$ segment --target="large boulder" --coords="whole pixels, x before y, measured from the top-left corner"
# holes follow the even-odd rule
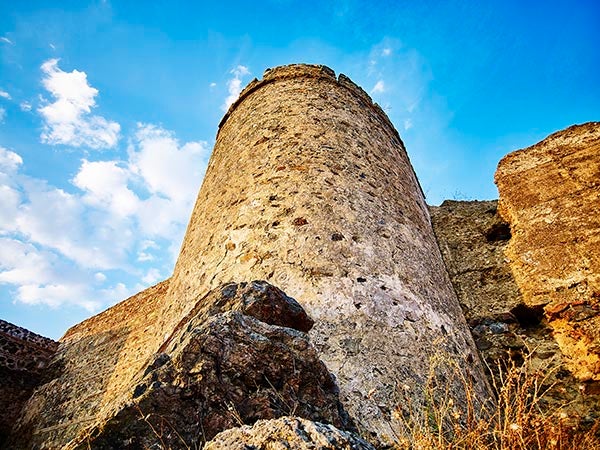
[[[284,417],[274,420],[259,420],[253,427],[245,426],[225,431],[219,434],[205,446],[203,450],[324,450],[376,450],[373,446],[351,432],[342,431],[331,425],[318,423],[296,417]]]
[[[153,444],[172,448],[194,447],[212,438],[221,431],[255,422],[260,419],[270,419],[291,415],[333,424],[342,429],[352,427],[338,400],[338,389],[333,377],[319,359],[306,334],[312,323],[297,302],[266,282],[226,284],[201,301],[193,314],[180,324],[161,352],[156,355],[132,386],[130,402],[122,407],[112,418],[79,441],[76,448],[115,449],[152,448]]]

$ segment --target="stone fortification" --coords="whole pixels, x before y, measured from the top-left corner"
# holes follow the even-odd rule
[[[512,237],[509,226],[497,213],[497,201],[446,201],[438,207],[430,207],[434,230],[454,287],[479,351],[490,369],[491,382],[498,386],[502,385],[501,371],[514,364],[523,365],[532,373],[543,374],[544,399],[536,405],[548,414],[563,413],[563,419],[575,425],[592,425],[600,416],[600,382],[591,380],[583,381],[578,379],[570,372],[564,356],[553,337],[551,328],[540,307],[527,306],[512,274],[510,260],[505,254]]]
[[[568,361],[569,370],[580,380],[600,380],[600,348],[598,344],[600,337],[600,160],[600,123],[594,122],[557,132],[534,146],[509,154],[500,161],[495,178],[500,193],[499,212],[511,225],[513,236],[506,252],[516,281],[528,306],[542,308],[557,342]]]
[[[217,448],[249,444],[263,449],[289,438],[298,449],[318,443],[327,448],[371,448],[356,432],[378,446],[390,444],[402,429],[402,416],[422,409],[426,392],[437,382],[459,405],[464,403],[464,383],[471,384],[476,406],[484,402],[489,392],[466,319],[482,356],[492,365],[529,356],[535,370],[547,368],[552,388],[546,406],[569,404],[583,421],[597,419],[600,402],[600,352],[598,348],[600,317],[600,123],[571,127],[532,147],[508,155],[500,163],[495,179],[500,191],[499,207],[495,202],[447,202],[429,211],[401,140],[383,111],[355,83],[323,66],[293,65],[265,71],[263,79],[252,81],[225,115],[173,276],[69,330],[58,344],[0,320],[0,446],[12,449],[98,449],[202,446]],[[223,433],[234,426],[257,424]],[[8,427],[13,431],[2,445]]]
[[[20,413],[25,403],[29,398],[33,391],[44,379],[46,370],[58,346],[56,342],[0,319],[0,446],[4,442]]]
[[[341,74],[338,79],[327,67],[296,65],[266,71],[263,80],[251,82],[223,119],[207,171],[188,229],[163,308],[163,329],[168,329],[194,304],[199,295],[225,282],[264,278],[298,300],[316,322],[310,334],[314,345],[340,385],[342,402],[365,436],[388,443],[398,431],[399,404],[407,404],[406,394],[415,406],[423,398],[430,358],[437,353],[467,370],[479,400],[488,394],[477,355],[436,244],[424,198],[400,138],[382,110],[357,86]],[[464,386],[449,382],[448,391],[459,398]]]
[[[41,372],[48,366],[49,362],[58,346],[57,342],[0,319],[0,366],[16,371],[20,370],[34,372]]]
[[[168,285],[165,281],[134,296],[70,329],[61,340],[59,348],[50,367],[51,379],[37,390],[24,408],[20,418],[14,425],[14,431],[6,448],[24,448],[47,449],[61,448],[71,441],[79,439],[90,428],[99,425],[115,414],[121,404],[131,398],[130,385],[135,374],[141,371],[157,348],[149,340],[154,337],[158,306]]]
[[[204,392],[200,368],[188,365],[188,357],[212,340],[218,323],[235,332],[233,336],[272,336],[291,349],[281,357],[294,368],[295,343],[303,344],[308,340],[291,332],[276,331],[234,312],[214,316],[220,297],[210,294],[228,283],[265,279],[298,300],[315,322],[309,334],[313,346],[339,386],[340,409],[349,413],[361,434],[373,442],[390,444],[401,430],[400,421],[408,406],[417,411],[424,400],[426,386],[435,380],[461,405],[466,381],[472,384],[476,404],[487,398],[488,389],[478,356],[437,247],[424,198],[400,138],[383,111],[351,80],[322,66],[293,65],[266,71],[262,80],[250,83],[224,117],[172,278],[137,295],[68,331],[52,364],[55,377],[37,391],[23,411],[12,437],[13,448],[86,448],[96,442],[99,448],[111,448],[111,435],[123,437],[124,430],[140,430],[145,414],[134,415],[141,402],[186,401],[184,384],[197,377],[197,392]],[[327,404],[320,395],[302,396],[307,418],[334,417],[310,413]],[[156,353],[164,354],[174,364],[156,368]],[[272,392],[271,401],[289,394],[284,383]],[[260,418],[255,414],[242,417],[248,424]],[[276,416],[287,411],[265,408]],[[435,370],[430,367],[430,359],[437,361]],[[141,385],[152,387],[140,394]],[[311,367],[320,367],[312,356]],[[225,336],[232,344],[241,341]],[[217,405],[217,417],[224,405]]]

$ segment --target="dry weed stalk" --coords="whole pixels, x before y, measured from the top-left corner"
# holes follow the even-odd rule
[[[402,426],[394,449],[404,450],[600,450],[600,422],[585,430],[578,424],[573,425],[568,416],[563,410],[567,405],[549,413],[543,406],[546,397],[554,386],[549,380],[551,373],[533,369],[529,356],[521,366],[513,362],[506,368],[498,367],[499,377],[494,379],[493,386],[497,401],[478,408],[474,401],[473,387],[460,370],[446,358],[436,356],[431,359],[430,372],[427,382],[425,396],[425,405],[418,408],[408,404],[408,415],[405,403],[404,413],[398,408],[396,417],[401,418]],[[457,406],[445,387],[436,384],[436,371],[441,367],[454,367],[452,376],[460,377],[464,390],[466,404]]]

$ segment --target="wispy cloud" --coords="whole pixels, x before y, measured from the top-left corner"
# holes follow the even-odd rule
[[[21,110],[26,112],[31,111],[32,107],[32,106],[28,101],[24,101],[19,104]]]
[[[247,67],[242,65],[239,65],[234,69],[229,72],[234,76],[227,81],[228,92],[229,94],[225,100],[222,106],[222,111],[227,111],[228,109],[237,99],[242,89],[242,78],[250,73]]]
[[[8,38],[4,36],[0,37],[0,42],[2,42],[6,43],[10,45],[14,45],[14,43]]]
[[[7,100],[11,100],[12,97],[11,96],[9,93],[1,89],[0,90],[0,97],[7,99]]]
[[[59,68],[57,59],[52,59],[45,62],[41,67],[44,76],[42,82],[46,90],[51,93],[56,100],[38,109],[44,120],[44,130],[41,136],[42,142],[52,144],[60,144],[78,147],[84,146],[95,149],[111,148],[115,146],[119,138],[120,124],[91,113],[96,104],[95,98],[98,94],[98,90],[89,85],[86,73],[75,70],[67,73]]]
[[[381,93],[385,92],[385,84],[383,80],[378,80],[372,89],[370,94]]]

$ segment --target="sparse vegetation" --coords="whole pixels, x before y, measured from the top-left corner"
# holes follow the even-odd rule
[[[505,368],[499,366],[493,387],[496,397],[495,404],[477,408],[473,401],[474,397],[471,384],[464,381],[466,405],[457,406],[435,383],[435,361],[427,384],[426,405],[423,411],[412,410],[408,417],[402,416],[403,429],[398,435],[394,450],[600,450],[600,421],[591,426],[584,426],[579,418],[567,414],[568,404],[549,412],[544,407],[545,397],[554,386],[548,383],[549,372],[533,370],[528,357],[521,366],[513,362]],[[460,371],[456,370],[457,376],[461,376]],[[482,414],[473,414],[480,410]]]

